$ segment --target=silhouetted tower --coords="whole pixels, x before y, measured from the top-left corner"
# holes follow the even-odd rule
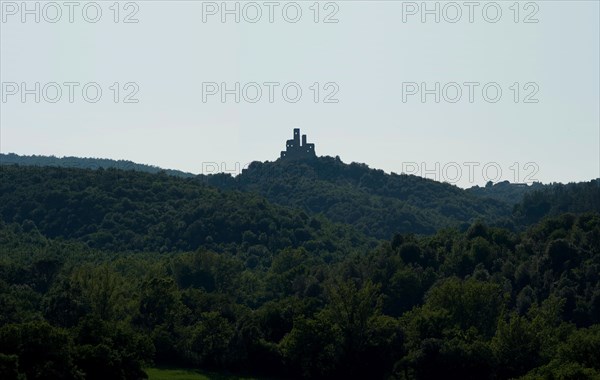
[[[298,159],[314,157],[316,156],[314,143],[307,143],[307,139],[306,135],[302,135],[302,144],[300,144],[300,129],[296,127],[293,131],[293,139],[286,141],[286,150],[281,152],[281,159]]]

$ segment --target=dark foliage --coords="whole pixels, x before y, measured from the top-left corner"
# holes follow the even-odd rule
[[[52,156],[32,155],[33,156],[19,155],[12,153],[6,154],[0,153],[0,165],[42,166],[87,169],[108,169],[110,168],[124,170],[132,170],[150,173],[159,173],[163,172],[169,175],[186,178],[190,178],[195,176],[194,174],[172,169],[165,169],[155,166],[135,163],[131,161],[123,160],[116,160],[96,158],[64,157],[60,158]]]
[[[269,257],[275,252],[288,247],[303,247],[327,255],[367,246],[371,241],[350,227],[332,224],[322,217],[310,217],[304,212],[270,204],[259,196],[237,192],[224,192],[206,185],[195,179],[182,179],[165,175],[108,169],[90,170],[9,166],[0,166],[0,215],[5,222],[20,223],[25,230],[37,230],[46,237],[79,240],[94,248],[107,250],[158,251],[185,251],[205,247],[220,252],[235,252],[250,260]]]
[[[455,186],[412,175],[387,174],[380,170],[371,169],[367,165],[355,163],[345,164],[338,158],[320,157],[314,159],[299,161],[254,162],[237,177],[224,174],[201,176],[205,182],[220,188],[256,192],[274,203],[300,208],[311,215],[321,213],[333,221],[351,225],[372,237],[390,239],[395,232],[407,233],[428,234],[444,227],[456,226],[479,219],[498,224],[509,224],[510,208],[506,203],[473,195]]]
[[[428,379],[441,378],[506,379],[597,379],[600,375],[600,212],[562,213],[564,209],[552,203],[548,212],[562,214],[543,219],[521,232],[475,221],[461,228],[447,228],[423,237],[401,231],[375,245],[352,227],[333,224],[327,218],[275,205],[255,194],[213,189],[197,180],[134,172],[1,166],[0,175],[0,379],[144,379],[144,368],[151,365],[171,365],[242,372],[282,378],[347,378]],[[595,200],[585,195],[594,191],[583,184],[566,192],[545,194],[554,202],[571,199],[566,211],[593,207]]]
[[[539,182],[534,182],[530,184],[518,183],[511,183],[508,181],[504,181],[493,184],[490,180],[484,187],[476,186],[466,189],[466,191],[477,196],[495,199],[506,203],[510,205],[516,204],[522,201],[525,195],[534,191],[541,190],[553,186],[553,184],[545,185]]]

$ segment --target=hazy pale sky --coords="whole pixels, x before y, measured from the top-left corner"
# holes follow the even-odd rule
[[[363,162],[387,172],[409,172],[466,187],[492,180],[563,182],[589,180],[600,176],[599,1],[469,2],[338,1],[256,2],[147,1],[125,2],[39,2],[1,1],[0,41],[2,96],[0,122],[0,152],[7,153],[94,157],[121,159],[199,173],[215,162],[230,170],[254,160],[275,160],[296,127],[306,133],[320,155],[339,155],[344,162]]]

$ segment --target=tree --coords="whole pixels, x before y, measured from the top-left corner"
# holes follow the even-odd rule
[[[83,379],[82,375],[74,365],[72,355],[73,345],[68,333],[62,329],[53,327],[46,322],[30,322],[22,324],[9,324],[0,328],[0,354],[4,354],[4,362],[13,361],[14,356],[18,356],[18,371],[25,375],[27,379]],[[14,364],[9,372],[14,374]]]
[[[497,370],[501,377],[506,378],[511,378],[523,375],[540,364],[541,360],[541,338],[533,325],[523,317],[513,313],[507,322],[502,317],[498,322],[498,326],[491,345],[498,364]]]

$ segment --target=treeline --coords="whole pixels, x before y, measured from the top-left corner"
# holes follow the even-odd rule
[[[426,238],[403,233],[371,250],[327,258],[301,247],[282,249],[259,265],[230,252],[216,253],[203,248],[186,253],[121,253],[93,249],[81,242],[47,238],[29,222],[0,224],[0,363],[2,379],[107,379],[144,379],[143,368],[150,365],[173,365],[234,371],[285,378],[364,378],[425,379],[448,377],[482,379],[534,378],[561,379],[598,379],[600,372],[600,214],[566,215],[544,221],[521,234],[475,222],[464,233],[446,229]]]
[[[563,185],[535,183],[529,186],[504,182],[464,190],[457,187],[416,176],[383,172],[358,163],[345,164],[337,157],[322,157],[300,161],[254,162],[239,175],[234,177],[229,174],[203,175],[195,176],[191,174],[123,161],[69,157],[21,156],[9,154],[0,156],[0,168],[15,164],[87,168],[115,168],[181,177],[191,180],[184,186],[199,182],[228,192],[235,190],[260,196],[272,203],[301,210],[310,217],[322,216],[334,222],[348,225],[368,236],[379,239],[388,239],[396,233],[432,234],[442,228],[457,227],[463,230],[476,220],[483,220],[490,225],[521,230],[547,216],[567,212],[600,211],[600,180]]]
[[[493,184],[490,180],[484,187],[476,186],[466,189],[466,191],[479,197],[485,197],[495,199],[506,203],[510,205],[514,205],[520,203],[526,194],[552,186],[555,184],[548,184],[546,185],[539,182],[534,182],[530,184],[518,183],[511,183],[508,181],[504,181]]]
[[[592,211],[595,212],[600,212],[600,179],[596,179],[588,182],[561,184],[554,184],[537,191],[525,194],[523,200],[514,207],[513,214],[517,223],[526,224],[533,223],[547,216],[555,216],[566,212],[579,213]]]
[[[350,227],[331,223],[320,215],[309,216],[304,212],[271,204],[258,195],[233,191],[226,192],[210,187],[195,179],[183,179],[165,175],[112,169],[86,170],[77,169],[4,166],[0,168],[0,216],[5,222],[22,224],[27,229],[37,229],[46,237],[78,240],[93,248],[117,251],[155,251],[159,252],[188,251],[203,247],[218,252],[240,253],[249,260],[258,262],[285,248],[305,248],[323,257],[337,254],[346,254],[354,250],[372,246],[375,242]]]
[[[346,164],[336,157],[321,157],[300,161],[254,162],[237,177],[226,174],[199,176],[207,183],[225,190],[238,190],[258,193],[274,203],[299,208],[310,214],[321,213],[333,221],[351,225],[368,235],[388,240],[395,232],[429,234],[446,227],[467,226],[475,220],[482,219],[497,225],[510,225],[511,207],[506,203],[488,198],[481,198],[455,186],[412,175],[398,174],[387,174],[381,170],[370,169],[367,165],[355,163]]]
[[[476,220],[482,220],[490,225],[515,230],[522,230],[548,216],[555,216],[564,213],[600,212],[600,178],[585,182],[564,184],[554,183],[546,185],[535,183],[530,186],[505,182],[464,190],[457,187],[412,175],[399,174],[388,174],[359,163],[344,164],[337,158],[321,157],[299,162],[254,162],[236,178],[226,174],[199,176],[207,183],[225,190],[233,189],[260,194],[273,203],[291,206],[305,211],[308,215],[323,214],[330,220],[350,225],[370,236],[387,239],[397,232],[405,233],[430,234],[444,228],[453,227],[464,230]]]
[[[509,226],[511,206],[501,201],[474,195],[457,187],[412,175],[387,174],[358,163],[346,164],[336,157],[321,157],[310,160],[291,162],[280,161],[260,163],[254,162],[235,178],[229,174],[201,175],[195,177],[201,182],[227,191],[235,190],[257,194],[273,203],[302,210],[309,215],[320,214],[335,222],[351,225],[366,235],[380,239],[389,239],[395,232],[409,232],[421,234],[431,234],[441,228],[468,224],[479,218],[495,224]],[[168,170],[162,172],[160,168],[123,161],[68,157],[62,158],[38,156],[21,156],[10,154],[0,156],[0,163],[4,166],[17,164],[23,166],[29,165],[88,169],[111,168],[166,174],[190,179],[192,174]]]
[[[357,378],[428,379],[445,377],[483,379],[598,379],[600,375],[600,212],[597,181],[555,187],[527,196],[514,210],[514,220],[506,229],[477,220],[422,236],[403,231],[377,243],[351,225],[334,224],[327,216],[274,204],[251,190],[240,192],[230,178],[221,175],[221,191],[197,178],[182,179],[166,175],[107,169],[90,170],[2,165],[0,169],[0,379],[143,379],[148,365],[171,365],[238,372],[281,378]],[[346,165],[337,179],[313,181],[319,170],[305,174],[318,195],[321,184],[335,183],[339,193],[356,191],[356,183],[345,184],[351,172],[372,173],[370,168]],[[375,190],[375,185],[364,185],[374,197],[393,190]],[[440,187],[440,197],[450,199],[454,188]],[[522,231],[516,227],[544,218]],[[287,189],[310,199],[309,192]],[[424,181],[423,199],[430,199]]]
[[[90,169],[94,170],[102,168],[106,169],[110,168],[124,170],[132,170],[150,173],[159,173],[163,172],[169,175],[185,178],[190,178],[195,176],[194,174],[172,169],[164,169],[156,166],[136,163],[126,160],[117,160],[98,158],[62,157],[35,155],[19,155],[12,153],[4,154],[0,152],[0,165],[42,166],[61,167],[67,168]]]

